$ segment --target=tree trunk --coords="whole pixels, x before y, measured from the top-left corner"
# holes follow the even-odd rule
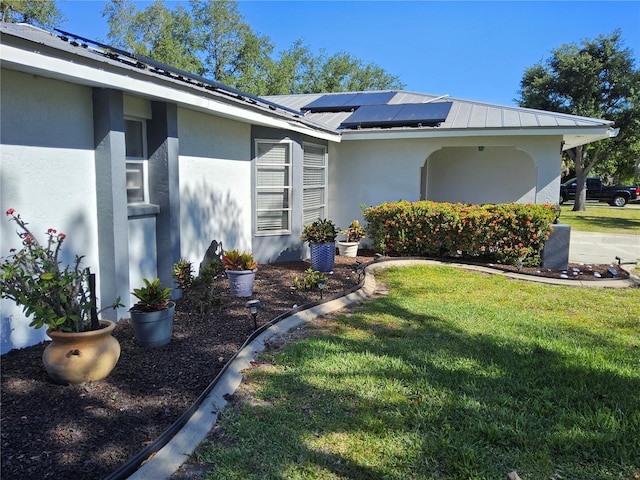
[[[580,146],[572,149],[572,154],[575,166],[576,180],[576,190],[573,211],[586,211],[586,179],[589,171],[584,168],[584,158],[586,154],[586,146]]]
[[[587,145],[583,145],[570,150],[570,157],[573,157],[575,167],[577,187],[573,211],[586,211],[586,180],[590,171],[598,161],[602,146],[602,141],[591,145],[591,154],[589,159]]]

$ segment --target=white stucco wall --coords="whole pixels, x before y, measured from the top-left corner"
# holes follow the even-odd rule
[[[11,248],[21,248],[15,226],[3,212],[13,207],[28,223],[34,234],[43,241],[45,232],[50,228],[69,234],[63,245],[61,261],[71,263],[75,255],[85,255],[83,265],[91,267],[94,272],[98,272],[98,256],[93,143],[91,89],[11,71],[2,70],[0,95],[2,99],[0,141],[0,200],[2,215],[0,222],[0,256],[6,256]],[[19,307],[7,300],[0,300],[2,352],[31,345],[46,338],[44,330],[32,330]]]
[[[490,203],[535,203],[536,195],[536,169],[533,159],[526,153],[511,147],[482,147],[482,151],[475,147],[446,147],[433,153],[427,160],[426,175],[427,183],[426,198],[438,202],[456,202],[477,204]]]
[[[401,200],[416,201],[421,198],[421,168],[426,166],[426,199],[438,201],[484,203],[511,202],[556,203],[558,199],[561,161],[560,136],[541,137],[512,136],[417,139],[369,140],[344,140],[339,144],[331,144],[329,152],[329,216],[339,226],[345,228],[354,218],[362,219],[360,207]]]
[[[179,127],[181,218],[181,241],[182,257],[192,262],[197,268],[212,240],[222,241],[224,249],[250,250],[252,226],[251,159],[251,129],[250,125],[183,109],[178,111]]]
[[[330,145],[329,154],[329,216],[340,228],[346,228],[353,219],[362,219],[361,205],[370,206],[385,202],[401,200],[415,201],[419,200],[420,188],[420,170],[431,148],[423,139],[412,139],[408,140],[381,140],[351,141]]]

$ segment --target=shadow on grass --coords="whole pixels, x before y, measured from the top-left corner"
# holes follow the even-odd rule
[[[623,376],[607,368],[605,361],[582,364],[576,356],[543,346],[530,331],[513,338],[495,329],[474,335],[458,327],[455,320],[404,309],[401,297],[384,297],[370,303],[341,322],[356,335],[335,335],[309,338],[289,346],[275,357],[279,370],[250,375],[250,382],[260,383],[260,402],[237,403],[233,421],[225,425],[225,441],[234,453],[230,462],[227,449],[216,445],[200,458],[229,469],[209,478],[286,478],[294,472],[302,478],[322,478],[328,471],[341,478],[499,478],[515,468],[529,478],[548,478],[561,472],[565,478],[601,478],[605,471],[624,478],[639,467],[640,400],[634,392],[640,391],[640,379]],[[586,329],[571,337],[578,345],[573,348],[598,355],[609,340]],[[545,325],[544,338],[560,338],[568,333],[562,328]],[[375,316],[389,315],[398,319],[397,324],[389,325]]]

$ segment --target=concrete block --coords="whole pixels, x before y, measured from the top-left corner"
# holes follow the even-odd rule
[[[554,224],[549,238],[545,244],[542,255],[543,263],[543,267],[554,270],[566,270],[568,267],[571,227],[563,224]]]

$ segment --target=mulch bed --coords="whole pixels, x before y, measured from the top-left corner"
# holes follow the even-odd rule
[[[42,366],[41,357],[46,343],[10,352],[1,356],[1,470],[3,479],[21,479],[76,478],[85,480],[103,478],[119,468],[138,452],[157,438],[189,408],[253,331],[253,322],[245,305],[248,299],[230,296],[227,282],[223,279],[214,284],[220,303],[204,305],[188,296],[177,302],[172,340],[168,345],[152,349],[137,346],[129,319],[120,321],[114,333],[122,348],[121,357],[114,371],[105,380],[65,386],[52,383]],[[294,278],[310,267],[309,262],[290,262],[259,266],[253,297],[263,302],[257,320],[259,326],[298,306],[319,301],[319,290],[307,291],[294,289]],[[324,298],[342,293],[356,286],[355,259],[337,256],[333,274],[329,275]],[[596,270],[604,278],[612,278],[608,265],[570,265],[569,275],[573,276],[571,268],[579,268],[583,273],[574,276],[583,280],[598,280],[592,275]],[[561,273],[538,268],[522,268],[521,273],[558,277]],[[371,251],[361,251],[357,259],[364,264],[374,259]],[[618,269],[618,277],[628,276]]]

